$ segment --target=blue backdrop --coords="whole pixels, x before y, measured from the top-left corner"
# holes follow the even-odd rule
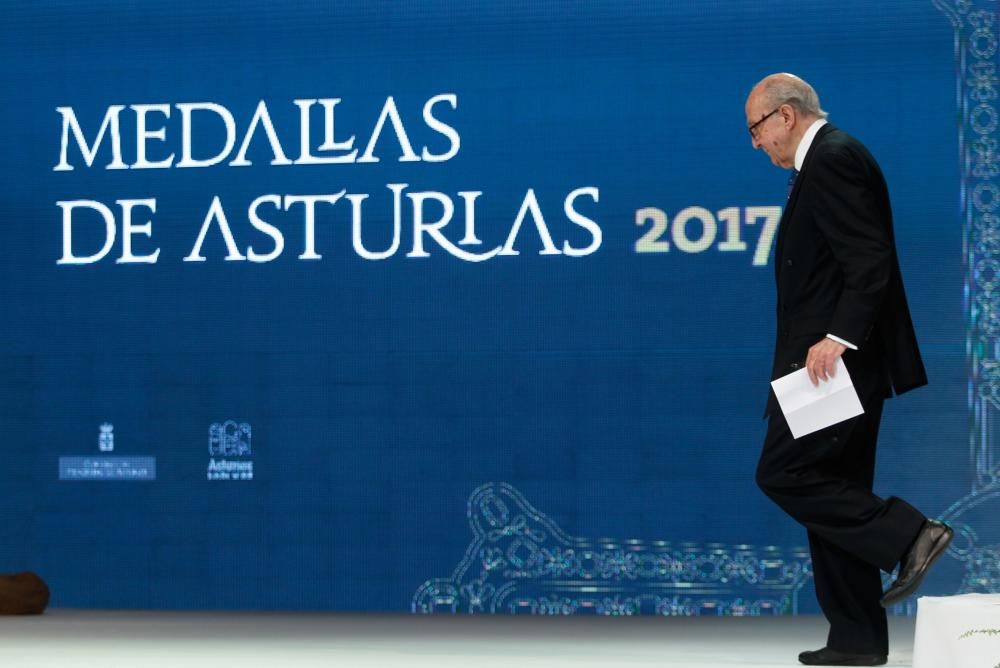
[[[877,486],[959,526],[960,539],[925,591],[987,591],[1000,585],[993,415],[997,404],[997,218],[996,5],[986,0],[787,2],[221,2],[4,2],[0,27],[0,120],[6,129],[0,252],[0,424],[3,436],[0,571],[35,569],[50,582],[55,606],[571,613],[746,614],[815,611],[804,533],[753,486],[773,339],[773,279],[769,251],[787,177],[749,144],[742,105],[751,85],[770,72],[793,71],[814,84],[832,121],[869,145],[891,185],[902,268],[932,385],[889,404],[883,424]]]

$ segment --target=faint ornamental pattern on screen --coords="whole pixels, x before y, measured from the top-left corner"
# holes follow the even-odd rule
[[[963,231],[964,303],[969,394],[969,441],[971,492],[940,515],[956,529],[956,537],[948,553],[965,565],[959,592],[1000,592],[1000,530],[997,497],[1000,493],[1000,465],[997,448],[1000,441],[1000,185],[996,182],[1000,169],[998,102],[998,6],[996,0],[931,0],[947,17],[954,29],[958,134],[960,173],[959,205]]]
[[[566,534],[552,520],[534,508],[516,489],[505,483],[487,483],[472,492],[466,510],[473,541],[450,577],[430,579],[417,589],[411,604],[413,614],[523,614],[556,615],[589,614],[613,616],[644,614],[673,615],[771,615],[797,613],[799,592],[811,576],[811,564],[807,550],[706,543],[673,543],[659,541],[575,538]]]

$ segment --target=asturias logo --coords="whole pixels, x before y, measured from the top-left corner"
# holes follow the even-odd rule
[[[238,423],[232,419],[221,423],[213,423],[209,428],[208,450],[210,455],[207,471],[208,481],[229,480],[253,481],[253,468],[251,440],[253,435],[251,425],[245,422]]]

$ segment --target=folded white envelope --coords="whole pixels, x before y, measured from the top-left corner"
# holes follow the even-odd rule
[[[837,359],[834,376],[825,381],[821,380],[818,386],[813,386],[810,380],[806,369],[799,370],[770,382],[794,439],[800,437],[861,414],[864,412],[846,367],[841,359]]]

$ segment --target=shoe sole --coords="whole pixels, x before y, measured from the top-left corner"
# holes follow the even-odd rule
[[[833,666],[879,666],[886,665],[887,661],[887,657],[883,658],[879,657],[862,659],[846,659],[840,662],[812,663],[805,661],[800,657],[798,661],[804,665]]]
[[[814,664],[806,663],[799,661],[805,665],[832,666],[882,666],[887,664],[887,660],[881,660],[874,662],[856,662],[858,661],[845,662]]]
[[[917,590],[931,568],[936,561],[945,551],[953,538],[954,532],[952,528],[948,527],[946,532],[938,539],[932,547],[926,566],[921,574],[913,580],[908,587],[900,590],[891,597],[884,597],[881,601],[882,607],[888,607],[910,596]]]

